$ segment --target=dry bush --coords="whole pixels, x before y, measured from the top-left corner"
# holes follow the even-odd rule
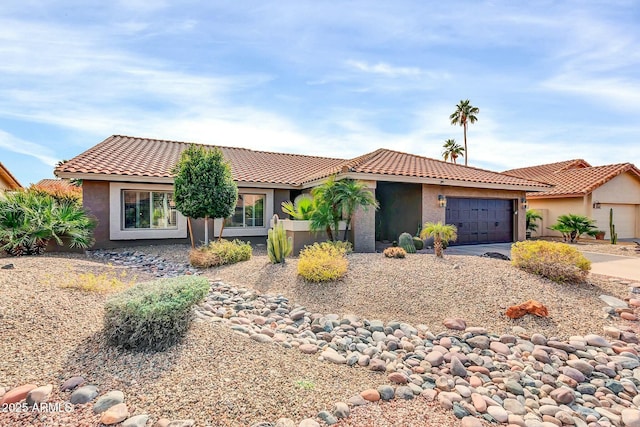
[[[346,274],[348,267],[348,261],[346,257],[346,248],[340,245],[336,246],[330,242],[315,243],[311,246],[306,246],[300,253],[298,264],[298,274],[308,281],[313,282],[328,282],[337,280],[341,278]]]
[[[384,256],[388,258],[405,258],[407,253],[404,248],[398,247],[387,247],[383,252]]]
[[[588,275],[591,265],[590,261],[586,258],[575,248],[567,244],[563,243],[544,241],[528,241],[518,242],[513,245],[511,252],[512,264],[528,272],[542,276],[556,282],[572,282],[577,283],[584,282]]]

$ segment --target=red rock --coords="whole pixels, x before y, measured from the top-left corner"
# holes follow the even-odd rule
[[[393,372],[388,375],[388,380],[394,383],[401,384],[405,384],[408,382],[408,378],[403,374],[399,372]]]
[[[630,306],[640,307],[640,299],[630,299],[628,302]]]
[[[37,387],[37,385],[31,384],[26,384],[7,391],[0,402],[0,404],[5,404],[16,403],[24,400],[29,392]]]
[[[443,321],[443,325],[448,328],[450,329],[457,330],[465,330],[466,328],[466,322],[464,319],[458,318],[448,318]]]
[[[563,404],[568,404],[574,401],[575,397],[573,392],[570,388],[562,387],[554,390],[550,392],[550,397],[558,403]]]
[[[423,374],[425,371],[424,367],[420,366],[416,366],[412,368],[412,371],[417,374]]]
[[[619,354],[623,352],[628,352],[633,354],[638,355],[638,351],[633,348],[629,347],[621,347],[615,346],[611,348],[613,349],[615,353]]]
[[[637,316],[635,314],[626,312],[622,312],[620,315],[621,318],[625,320],[631,321],[635,321],[637,320]]]
[[[121,403],[113,406],[103,413],[100,419],[100,422],[106,425],[110,425],[119,423],[123,421],[129,417],[129,412],[127,407],[125,403]]]
[[[375,402],[380,400],[380,396],[379,392],[375,389],[369,389],[362,391],[360,394],[364,399],[370,402]]]
[[[489,369],[483,366],[477,366],[474,365],[466,367],[468,368],[466,369],[471,372],[484,374],[485,375],[490,375],[490,373]]]

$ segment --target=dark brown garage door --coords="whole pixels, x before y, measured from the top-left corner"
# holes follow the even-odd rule
[[[469,244],[513,242],[513,202],[509,200],[465,198],[447,198],[446,217],[446,223],[455,225],[458,229],[458,240],[452,244],[460,245]]]

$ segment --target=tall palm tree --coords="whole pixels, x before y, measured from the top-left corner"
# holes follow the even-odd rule
[[[455,139],[447,139],[443,146],[444,149],[442,153],[445,163],[450,157],[452,161],[455,165],[457,162],[457,158],[464,155],[464,148],[456,143]]]
[[[472,106],[469,99],[465,100],[461,100],[456,106],[456,110],[449,117],[452,125],[459,125],[463,127],[464,133],[464,140],[465,166],[469,165],[468,164],[467,133],[468,123],[474,124],[477,120],[477,114],[479,114],[479,108]]]
[[[457,238],[457,230],[456,226],[449,224],[443,224],[440,221],[436,223],[430,222],[425,223],[419,237],[423,239],[430,237],[434,237],[434,250],[436,257],[443,258],[443,241],[455,241]]]
[[[364,183],[351,179],[343,179],[336,182],[336,197],[342,209],[342,213],[346,223],[343,240],[347,242],[348,232],[352,218],[357,208],[361,207],[366,210],[372,205],[376,210],[379,205],[373,193],[367,187]]]

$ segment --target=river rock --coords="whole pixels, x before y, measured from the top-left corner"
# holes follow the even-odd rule
[[[29,406],[33,406],[34,404],[39,403],[47,402],[53,390],[53,385],[49,385],[43,386],[33,389],[28,393],[26,397],[26,401]]]
[[[106,425],[110,425],[119,423],[123,421],[128,418],[129,414],[128,409],[125,403],[119,403],[113,406],[112,406],[104,412],[103,412],[101,417],[100,422]]]
[[[26,384],[21,386],[14,388],[6,392],[0,401],[0,404],[8,404],[21,402],[23,400],[27,397],[28,393],[37,388],[37,385],[33,384]]]

